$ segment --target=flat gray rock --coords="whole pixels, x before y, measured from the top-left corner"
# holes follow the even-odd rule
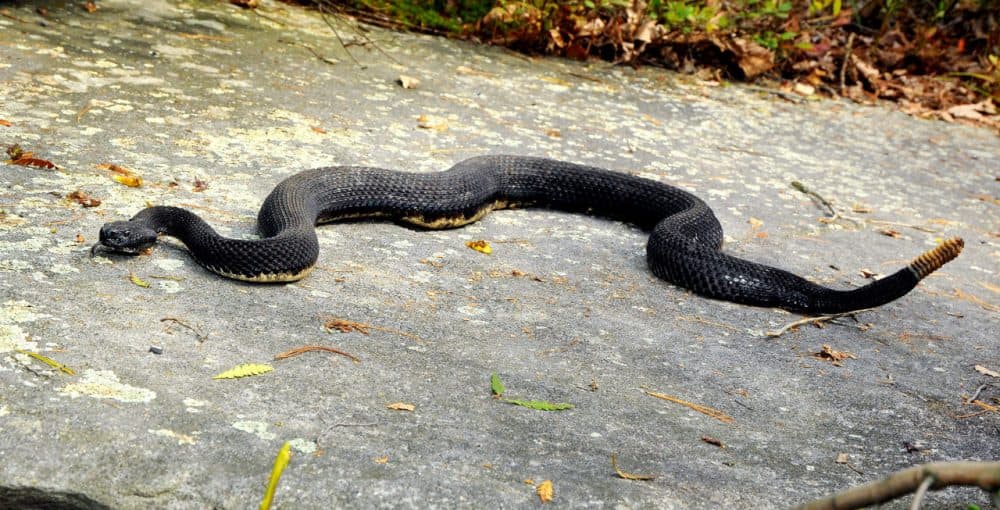
[[[996,406],[1000,384],[974,367],[1000,370],[998,247],[1000,143],[991,132],[830,100],[793,103],[738,86],[722,86],[657,70],[528,58],[490,47],[338,24],[355,64],[317,13],[267,1],[260,15],[220,2],[106,0],[90,15],[71,2],[40,19],[30,4],[9,6],[0,20],[0,120],[0,143],[20,145],[59,169],[0,165],[0,508],[45,501],[57,508],[249,508],[259,505],[276,453],[287,440],[294,454],[276,492],[276,508],[507,508],[539,505],[536,485],[552,480],[555,506],[569,508],[774,508],[798,504],[925,461],[1000,459],[1000,415],[963,402],[986,383],[978,398]],[[223,279],[198,266],[179,243],[164,240],[150,255],[89,257],[100,226],[156,203],[190,207],[228,236],[252,237],[257,207],[276,182],[299,170],[326,165],[368,165],[418,172],[440,171],[465,158],[492,152],[544,156],[600,166],[680,185],[710,202],[727,231],[727,251],[845,289],[865,283],[862,271],[887,275],[948,236],[964,237],[966,252],[898,302],[820,328],[805,326],[774,339],[764,335],[798,316],[704,299],[652,277],[644,262],[645,233],[616,221],[536,209],[496,212],[461,230],[419,231],[389,223],[361,222],[321,226],[319,268],[298,284],[252,285]],[[573,403],[572,410],[549,413],[506,404],[491,397],[491,373],[500,375],[511,397]],[[988,504],[978,489],[952,489],[932,495],[925,509]],[[823,223],[824,210],[789,184],[799,180],[855,219]],[[215,381],[212,376],[241,363],[270,363],[274,371],[255,377]],[[306,344],[336,347],[361,360],[318,351],[275,362],[274,355]],[[123,186],[102,163],[127,167],[143,178],[141,188]],[[731,423],[647,394],[660,393],[726,413]],[[838,365],[812,357],[825,346],[855,355]],[[366,334],[325,329],[332,319],[371,325]],[[611,453],[624,471],[657,475],[652,482],[615,477]],[[72,376],[17,351],[38,352],[76,371]],[[65,197],[75,191],[102,201],[89,209]],[[492,243],[491,256],[465,247],[478,238]],[[397,84],[400,74],[420,80],[416,89]],[[387,409],[398,401],[416,406],[412,412]]]

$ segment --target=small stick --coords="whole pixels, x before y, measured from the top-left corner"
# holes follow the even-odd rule
[[[840,94],[841,96],[845,96],[846,80],[846,72],[847,66],[851,59],[852,55],[852,49],[855,35],[852,31],[849,35],[839,76]]]
[[[337,61],[326,57],[322,55],[310,45],[301,42],[284,39],[279,39],[278,42],[291,45],[299,46],[305,48],[317,58],[322,61],[330,65],[335,65],[339,63]]]
[[[203,342],[207,339],[207,335],[203,334],[196,328],[192,326],[180,319],[172,317],[165,317],[160,319],[161,322],[170,322],[175,323],[188,329],[192,331],[196,336],[199,342]]]
[[[288,350],[274,356],[274,359],[278,360],[285,359],[307,352],[316,351],[323,351],[338,354],[347,357],[356,363],[360,363],[360,359],[353,355],[341,350],[332,347],[317,345],[309,345]]]
[[[798,506],[795,510],[845,510],[861,508],[886,502],[917,490],[926,483],[926,479],[932,479],[928,489],[938,490],[951,486],[976,486],[986,491],[995,492],[1000,489],[1000,462],[986,462],[958,461],[956,462],[936,462],[915,466],[892,474],[878,481],[852,488],[825,498]]]
[[[812,324],[817,325],[847,316],[854,316],[859,313],[873,310],[875,308],[868,308],[853,311],[815,317],[806,317],[789,323],[777,330],[764,332],[767,337],[778,337],[793,328],[806,324]]]
[[[797,190],[811,197],[827,208],[830,216],[835,218],[839,215],[832,204],[832,203],[816,192],[808,188],[802,183],[799,181],[793,181],[789,184]]]
[[[936,481],[934,476],[932,475],[926,477],[920,485],[915,493],[909,510],[919,510],[925,495],[932,484]]]

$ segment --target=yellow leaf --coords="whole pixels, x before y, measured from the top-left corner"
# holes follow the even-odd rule
[[[259,506],[260,510],[269,510],[279,481],[283,471],[290,461],[291,455],[290,446],[290,442],[285,442],[277,454],[269,479],[265,494]]]
[[[389,456],[382,456],[375,459],[374,460],[375,463],[380,464],[387,464],[389,461]]]
[[[392,410],[405,411],[411,411],[411,412],[415,410],[415,405],[401,402],[389,404],[385,407]]]
[[[132,283],[140,287],[145,288],[149,288],[150,284],[137,276],[133,273],[129,273],[129,278]]]
[[[757,230],[761,228],[764,224],[764,222],[763,221],[753,217],[750,217],[748,221],[748,222],[751,226],[752,231],[753,230]]]
[[[474,241],[468,241],[465,243],[467,247],[474,250],[488,255],[492,253],[492,249],[490,245],[487,241],[483,240],[476,240]]]
[[[628,473],[620,470],[617,464],[616,456],[613,452],[610,457],[612,466],[617,476],[624,479],[631,480],[642,480],[642,481],[655,479],[655,476],[649,475],[637,475]]]
[[[258,375],[272,371],[273,367],[266,364],[261,364],[251,363],[249,364],[241,364],[236,366],[213,377],[213,379],[231,379]]]
[[[33,358],[42,362],[69,375],[75,375],[75,371],[69,367],[48,357],[38,353],[19,349],[16,349],[15,351]]]
[[[542,503],[546,503],[552,501],[554,495],[554,491],[553,484],[551,480],[545,480],[536,487],[536,491]]]
[[[113,175],[112,179],[119,183],[123,184],[130,187],[140,187],[142,183],[141,177],[134,175]]]

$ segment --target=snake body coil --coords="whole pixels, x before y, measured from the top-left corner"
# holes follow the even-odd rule
[[[291,176],[276,186],[264,202],[257,219],[261,239],[243,240],[222,237],[195,214],[180,208],[159,206],[146,208],[128,221],[107,223],[101,230],[98,246],[117,252],[134,254],[155,244],[158,233],[173,236],[183,241],[197,261],[210,270],[226,277],[261,282],[293,281],[304,277],[314,266],[320,253],[314,225],[349,218],[383,217],[431,228],[457,227],[477,220],[491,210],[509,207],[536,206],[591,213],[627,221],[651,231],[647,247],[647,262],[655,276],[704,296],[756,306],[778,307],[808,314],[844,312],[883,305],[908,293],[921,279],[958,255],[963,246],[962,239],[950,239],[892,275],[852,290],[834,290],[810,282],[786,271],[734,257],[720,251],[723,238],[721,225],[709,207],[697,197],[678,188],[631,175],[549,159],[513,156],[483,156],[462,161],[447,171],[427,174],[407,173],[367,167],[333,167],[310,170]]]

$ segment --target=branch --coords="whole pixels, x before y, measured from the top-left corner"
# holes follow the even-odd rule
[[[881,480],[849,489],[834,495],[799,506],[794,510],[850,510],[883,503],[918,490],[928,478],[932,480],[928,488],[933,491],[952,486],[975,486],[990,492],[1000,491],[1000,462],[985,462],[959,461],[957,462],[936,462],[919,465],[894,473]]]

